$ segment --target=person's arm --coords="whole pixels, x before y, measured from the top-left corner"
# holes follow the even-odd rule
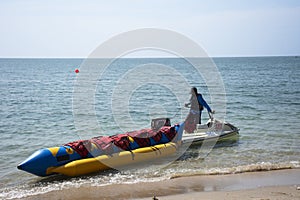
[[[206,108],[208,112],[212,112],[211,108],[210,107],[207,103],[203,98],[202,95],[198,95],[197,99],[198,97],[198,100],[202,106]]]
[[[190,101],[189,103],[185,103],[185,107],[187,107],[187,108],[191,105]]]
[[[191,98],[188,103],[185,103],[185,108],[186,106],[188,109],[191,104],[191,100],[192,102]]]

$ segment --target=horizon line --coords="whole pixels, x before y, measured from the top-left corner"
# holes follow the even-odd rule
[[[246,58],[265,57],[300,57],[300,54],[296,55],[297,54],[293,55],[251,55],[229,56],[217,56],[199,57],[180,57],[164,56],[160,57],[156,56],[144,57],[145,56],[139,57],[118,57],[116,58],[127,59],[159,59],[166,58],[164,59],[177,58]],[[108,57],[106,58],[95,58],[77,57],[0,57],[0,59],[113,59]]]

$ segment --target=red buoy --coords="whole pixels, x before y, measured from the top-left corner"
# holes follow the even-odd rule
[[[76,68],[75,71],[75,73],[79,73],[79,69]]]

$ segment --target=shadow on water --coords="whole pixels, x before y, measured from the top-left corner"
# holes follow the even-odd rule
[[[118,170],[114,169],[110,169],[102,171],[101,171],[84,175],[71,177],[69,176],[58,174],[54,174],[48,177],[43,177],[35,182],[35,184],[44,184],[57,183],[61,183],[65,181],[71,180],[88,179],[97,176],[107,176],[112,174],[114,175],[120,173]]]
[[[239,136],[228,139],[215,142],[217,143],[213,142],[210,144],[206,145],[206,147],[202,147],[203,143],[201,142],[196,143],[192,143],[186,150],[178,159],[179,160],[184,160],[195,159],[195,158],[204,160],[203,154],[204,156],[205,152],[208,154],[210,153],[210,148],[212,147],[212,151],[214,149],[229,148],[239,146],[240,142],[238,137]],[[212,146],[210,145],[213,145],[213,148]]]

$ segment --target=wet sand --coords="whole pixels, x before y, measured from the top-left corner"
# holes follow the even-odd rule
[[[28,200],[43,199],[64,199],[68,200],[97,199],[153,199],[154,195],[158,200],[177,199],[210,199],[214,200],[225,199],[258,199],[262,200],[271,199],[290,199],[288,200],[300,199],[300,169],[289,169],[287,170],[279,170],[263,172],[254,172],[238,174],[198,176],[180,177],[168,180],[157,182],[144,183],[111,185],[98,187],[93,187],[89,186],[77,188],[66,189],[58,191],[53,191],[43,194],[27,197]]]

